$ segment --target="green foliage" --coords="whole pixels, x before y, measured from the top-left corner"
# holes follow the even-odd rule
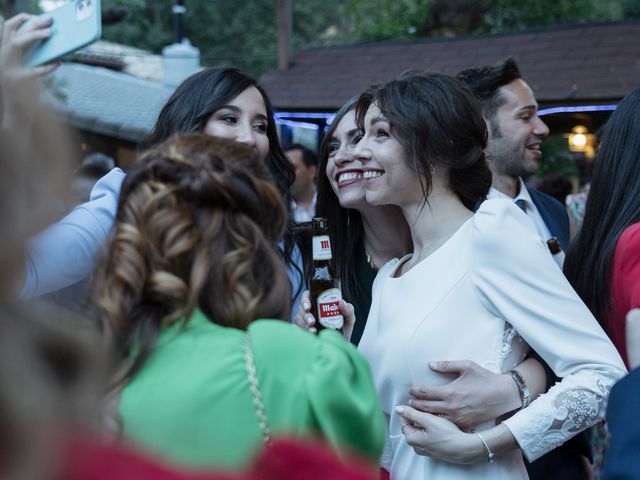
[[[343,15],[351,18],[352,25],[350,33],[354,40],[370,40],[407,39],[416,38],[423,27],[433,0],[350,0],[343,5]]]
[[[569,178],[578,177],[578,171],[577,166],[568,147],[568,141],[564,135],[559,134],[547,137],[543,142],[541,147],[542,155],[536,175],[539,178],[543,177],[548,174],[559,174]]]
[[[640,0],[623,0],[621,6],[622,12],[622,16],[625,20],[628,19],[640,19]]]
[[[185,35],[201,52],[201,63],[208,66],[236,66],[252,74],[257,75],[276,66],[277,60],[277,42],[276,3],[272,0],[186,0]],[[129,14],[123,22],[103,28],[103,38],[131,45],[159,53],[163,47],[173,43],[175,39],[173,20],[170,0],[103,0],[105,8],[114,7],[124,8]],[[328,28],[335,13],[321,0],[293,1],[294,13],[293,44],[295,48],[322,41],[322,35]]]
[[[293,0],[293,48],[378,40],[419,38],[429,32],[433,34],[459,34],[508,32],[560,24],[640,18],[640,0],[538,0],[534,2],[521,0]],[[277,43],[276,4],[275,0],[185,0],[187,11],[185,18],[185,34],[201,52],[203,64],[209,66],[235,65],[256,76],[276,67],[277,59]],[[117,24],[105,26],[102,33],[105,39],[127,44],[159,53],[163,47],[174,42],[172,0],[103,0],[104,8],[122,8],[128,13],[127,19]]]
[[[482,25],[478,28],[478,32],[489,33],[518,31],[532,28],[563,24],[571,24],[589,22],[607,21],[615,18],[617,11],[615,2],[607,2],[600,0],[537,0],[533,2],[524,0],[490,0],[490,9],[483,19]]]

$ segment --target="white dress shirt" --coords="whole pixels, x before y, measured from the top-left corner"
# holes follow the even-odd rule
[[[314,192],[311,202],[308,209],[306,209],[301,205],[300,205],[294,200],[292,200],[292,212],[293,220],[297,223],[307,222],[312,220],[314,218],[315,214],[317,198],[317,192]]]
[[[513,198],[503,193],[492,187],[487,195],[487,199],[499,199],[497,198],[507,199],[516,202],[520,200],[524,201],[526,208],[526,215],[530,218],[540,237],[545,241],[552,237],[552,235],[535,205],[524,183],[521,178],[518,178],[519,184],[519,192],[517,196]]]

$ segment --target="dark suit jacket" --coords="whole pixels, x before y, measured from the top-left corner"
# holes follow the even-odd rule
[[[552,235],[556,237],[565,252],[568,250],[569,242],[569,219],[566,209],[562,204],[552,197],[544,193],[532,188],[527,188],[532,200]]]
[[[607,426],[611,436],[603,470],[602,480],[640,480],[640,368],[638,368],[614,385],[609,398],[607,412]]]

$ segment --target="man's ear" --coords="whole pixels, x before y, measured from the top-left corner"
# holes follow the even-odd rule
[[[315,165],[313,165],[307,168],[310,174],[312,174],[315,181],[317,179],[318,169],[319,168]]]

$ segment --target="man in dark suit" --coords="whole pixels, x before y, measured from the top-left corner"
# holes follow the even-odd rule
[[[544,241],[555,236],[566,252],[569,242],[569,220],[565,207],[552,197],[534,189],[528,189],[523,180],[536,173],[541,155],[540,147],[543,139],[548,135],[549,129],[537,115],[538,105],[530,87],[522,78],[516,63],[511,57],[494,65],[467,69],[459,73],[458,77],[479,100],[481,109],[489,130],[489,136],[486,153],[493,176],[492,187],[487,198],[505,198],[513,201],[528,215],[539,235]],[[585,434],[580,434],[532,463],[525,462],[531,480],[580,480],[590,478],[591,449]],[[546,364],[548,388],[555,383],[556,377]]]
[[[543,139],[548,135],[549,129],[537,115],[538,105],[531,89],[523,79],[514,60],[510,58],[495,65],[468,69],[461,72],[457,77],[479,98],[481,108],[489,129],[489,138],[486,152],[493,175],[492,189],[487,198],[508,198],[516,202],[531,219],[541,238],[545,240],[553,236],[557,237],[565,252],[569,242],[569,220],[565,207],[551,197],[537,190],[527,188],[523,180],[536,173],[541,155],[540,147]]]

